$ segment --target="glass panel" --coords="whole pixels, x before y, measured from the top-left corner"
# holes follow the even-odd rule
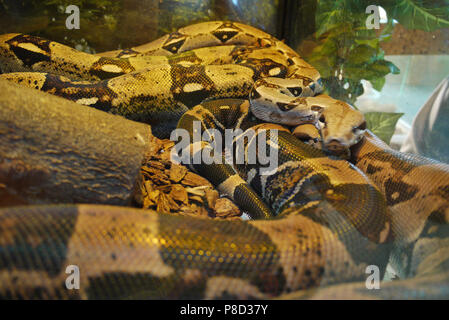
[[[29,0],[25,1],[9,0],[0,0],[0,33],[17,32],[36,35],[73,46],[81,50],[92,53],[132,47],[146,43],[178,28],[194,23],[215,20],[231,20],[247,23],[275,34],[278,26],[279,0],[103,0],[99,1],[95,0]],[[67,7],[72,4],[79,6],[81,21],[79,30],[70,30],[66,28],[65,22],[69,14],[65,13]]]
[[[332,297],[343,293],[343,298],[352,298],[344,291],[352,286],[354,297],[404,298],[426,298],[434,294],[437,298],[448,298],[449,282],[448,264],[449,258],[449,181],[449,167],[444,164],[449,162],[449,0],[359,0],[148,0],[0,0],[0,35],[7,33],[22,33],[38,36],[68,45],[82,51],[93,54],[145,44],[179,28],[201,22],[217,20],[228,20],[241,22],[263,30],[281,39],[320,72],[324,86],[324,93],[353,106],[365,115],[366,122],[357,111],[355,118],[360,122],[352,121],[344,130],[346,136],[361,138],[350,140],[351,148],[342,148],[346,157],[337,159],[335,154],[329,159],[322,153],[296,142],[292,136],[288,142],[306,152],[311,157],[299,156],[296,148],[290,155],[281,155],[289,160],[278,167],[274,179],[265,177],[253,184],[264,193],[264,197],[271,201],[272,209],[277,206],[284,217],[292,218],[293,223],[276,220],[275,228],[270,226],[271,221],[253,222],[223,223],[225,232],[215,225],[211,229],[207,218],[200,223],[180,223],[182,228],[192,226],[198,237],[189,235],[182,241],[178,242],[163,238],[168,234],[176,239],[175,232],[162,228],[166,218],[161,218],[151,231],[151,243],[158,247],[148,261],[155,261],[168,273],[169,259],[185,273],[179,289],[214,289],[217,283],[224,283],[229,287],[221,293],[225,297],[234,297],[234,289],[245,297],[259,297],[268,298],[280,292],[287,293],[292,288],[298,290],[312,286],[345,285],[343,289],[323,288]],[[254,87],[254,69],[274,77],[283,74],[293,75],[290,68],[294,62],[293,54],[287,57],[282,50],[271,51],[257,50],[265,54],[277,64],[274,68],[260,68],[260,55],[252,56],[253,50],[230,48],[236,56],[251,53],[243,61],[231,60],[240,65],[220,78],[204,75],[206,68],[196,66],[191,60],[205,62],[199,59],[191,59],[193,55],[183,53],[174,59],[165,60],[146,56],[136,64],[132,64],[132,59],[107,59],[105,53],[101,56],[81,55],[93,60],[83,66],[84,60],[78,65],[79,59],[74,63],[65,62],[65,55],[59,60],[49,58],[51,50],[40,48],[34,38],[18,37],[27,40],[10,45],[11,36],[2,37],[4,46],[0,46],[0,62],[8,67],[34,71],[42,65],[49,68],[45,62],[55,63],[57,67],[49,70],[54,71],[63,65],[70,65],[68,72],[72,75],[77,71],[82,70],[80,78],[87,82],[75,83],[47,74],[37,75],[0,75],[11,80],[34,87],[101,110],[120,112],[124,110],[124,115],[134,120],[150,123],[154,134],[156,126],[162,124],[162,131],[168,135],[186,110],[209,98],[222,77],[226,83],[222,91],[233,97],[238,90],[239,98],[248,98]],[[256,200],[257,209],[265,209],[260,199],[254,195],[237,195],[241,201],[239,210],[226,200],[221,208],[215,205],[219,200],[218,192],[206,192],[210,186],[200,177],[196,176],[180,165],[174,166],[168,161],[169,149],[175,142],[159,141],[161,145],[154,148],[163,151],[148,162],[137,182],[131,181],[130,185],[138,185],[140,194],[128,194],[123,197],[125,205],[129,205],[129,199],[134,197],[136,207],[155,209],[168,213],[187,213],[222,218],[218,209],[229,213],[228,218],[237,219],[234,214],[242,214],[242,221],[250,218],[244,214],[242,202]],[[27,138],[34,133],[27,126],[24,130],[26,138],[22,139],[15,133],[16,127],[0,117],[1,133],[8,133],[13,142],[5,146],[0,155],[0,207],[15,205],[53,203],[58,201],[39,198],[41,192],[36,191],[45,184],[40,181],[41,175],[45,178],[56,161],[44,168],[23,162],[14,144],[24,142],[32,144],[42,138]],[[265,81],[265,101],[275,102],[275,112],[270,112],[270,118],[285,116],[284,111],[289,111],[294,103],[313,100],[323,104],[324,108],[311,103],[306,106],[315,112],[306,119],[313,123],[299,128],[298,132],[309,143],[324,149],[330,146],[322,143],[325,130],[318,132],[317,127],[325,128],[326,119],[321,113],[328,106],[326,101],[310,97],[303,98],[304,88],[299,87],[298,82],[279,90],[278,84],[287,82],[277,79],[271,82]],[[15,243],[10,246],[9,231],[17,232],[19,240],[35,242],[45,255],[51,256],[56,252],[46,252],[52,245],[45,245],[47,238],[42,243],[39,232],[23,239],[12,212],[8,212],[6,233],[0,232],[0,254],[4,242],[8,247],[3,277],[10,286],[19,275],[26,277],[16,282],[43,289],[21,269],[17,277],[10,273],[10,263],[15,269],[17,261],[24,264],[34,262],[23,255],[22,245],[14,247]],[[390,281],[397,276],[404,278],[397,282],[393,281],[386,285],[386,290],[368,290],[368,281],[351,284],[345,282],[364,280],[364,272],[374,266],[381,274],[386,269],[384,280]],[[219,178],[212,176],[220,187],[232,193],[240,188],[241,181],[229,167],[217,169]],[[404,160],[404,154],[393,151],[383,145],[374,152],[366,146],[365,126],[394,149],[407,153],[423,155],[432,161],[412,156],[408,162]],[[249,226],[252,233],[248,235],[250,240],[263,239],[261,249],[262,255],[252,253],[259,246],[247,245],[243,251],[233,250],[242,245],[239,241],[241,235],[245,239],[246,234],[238,231]],[[191,253],[191,259],[198,251],[196,258],[206,259],[204,264],[198,263],[198,269],[184,269],[187,254],[179,254],[176,246]],[[307,89],[320,87],[302,72],[309,69],[300,67],[295,80],[301,79],[301,85],[314,83]],[[212,108],[215,113],[218,109],[225,121],[231,121],[236,114],[230,112],[230,106],[220,104],[219,108]],[[97,179],[108,177],[104,170],[92,170],[87,179],[99,186]],[[69,29],[71,8],[79,9],[79,27]],[[288,297],[311,297],[324,291],[314,289]],[[13,97],[22,97],[18,94],[6,95],[0,92],[3,105],[9,105]],[[258,174],[256,165],[249,172],[245,172],[247,179],[255,181]],[[47,104],[41,101],[30,99],[39,107],[50,105],[60,110],[61,106],[55,102]],[[30,179],[31,200],[22,198],[24,191],[27,187]],[[159,283],[159,279],[152,270],[148,273],[151,284]],[[196,116],[212,119],[210,110],[197,112]],[[46,232],[57,217],[52,217],[42,224]],[[175,296],[178,290],[177,283],[170,283],[162,289],[170,288]],[[162,281],[178,281],[178,275],[161,276]],[[233,75],[239,75],[241,69],[244,80],[235,85]],[[381,270],[375,265],[369,265],[368,261],[384,260]],[[214,246],[207,255],[201,246],[208,246],[209,238]],[[170,259],[167,254],[170,242],[176,243]],[[245,69],[250,58],[257,61],[251,70]],[[64,176],[64,183],[54,183],[65,187],[56,191],[56,198],[68,184]],[[11,118],[27,116],[33,112],[13,113]],[[109,193],[105,192],[107,200],[86,198],[91,202],[110,201]],[[140,143],[144,135],[137,134],[129,138]],[[230,61],[225,59],[219,60],[209,52],[207,58],[213,56],[212,63]],[[115,261],[118,257],[115,252],[111,256],[112,269],[116,268]],[[163,65],[157,74],[146,68]],[[67,241],[76,248],[77,244],[67,232]],[[222,170],[234,174],[222,180]],[[214,251],[221,247],[220,242],[224,242],[224,254]],[[250,260],[250,269],[238,269]],[[184,210],[187,203],[193,204],[195,209]],[[67,200],[79,199],[68,192]],[[346,108],[342,113],[351,115],[352,109]],[[32,227],[36,227],[38,220],[30,219]],[[59,138],[60,131],[52,129],[52,133]],[[105,79],[118,76],[122,77],[118,81]],[[362,214],[365,209],[370,210],[368,218]],[[54,284],[53,278],[44,276],[41,281],[51,280]],[[65,165],[67,171],[75,171],[74,167]],[[340,147],[338,139],[333,139],[334,146]],[[308,227],[318,232],[308,235]],[[219,278],[216,283],[210,280],[209,276]],[[184,234],[175,225],[176,234]],[[427,283],[427,277],[434,277],[433,282]],[[142,290],[143,294],[154,291],[160,293],[156,290]],[[59,156],[58,152],[52,149],[49,153]],[[358,153],[363,146],[370,150]],[[236,236],[228,244],[227,240],[231,235]],[[15,87],[14,92],[22,92],[22,88]],[[354,163],[365,175],[353,168]],[[118,269],[122,269],[129,261],[125,261]],[[357,269],[357,274],[352,278],[351,272]],[[334,278],[334,271],[343,278]],[[154,91],[148,92],[148,82]],[[129,172],[139,172],[138,166]],[[352,179],[356,173],[361,173],[357,179]],[[207,240],[202,242],[194,241],[199,238]],[[131,122],[140,128],[143,124]],[[33,244],[27,252],[36,249]],[[264,44],[265,40],[251,43]],[[287,96],[292,100],[280,101]],[[214,117],[209,123],[217,124]],[[97,143],[100,148],[108,144]],[[239,111],[249,109],[239,106]],[[20,216],[23,211],[18,211],[15,216]],[[102,259],[108,255],[100,252]],[[239,279],[238,271],[245,278]],[[269,141],[275,145],[276,138]],[[105,245],[104,251],[112,249]],[[435,165],[434,159],[442,162]],[[224,75],[224,71],[213,74]],[[204,207],[212,203],[215,207]],[[114,182],[108,182],[111,186],[115,187]],[[111,231],[116,229],[112,222]],[[19,104],[20,109],[27,102]],[[74,227],[82,229],[83,224]],[[333,236],[335,243],[329,243]],[[0,73],[10,69],[0,69]],[[83,79],[87,75],[94,78]],[[139,159],[137,166],[143,165]],[[258,272],[254,276],[252,268]],[[0,282],[0,290],[5,285]],[[32,152],[38,149],[33,145]],[[120,106],[122,97],[125,102]],[[131,228],[126,224],[123,229]],[[217,265],[216,261],[225,261]],[[200,269],[204,265],[208,270]],[[221,238],[214,238],[217,233]],[[159,64],[153,61],[164,61]],[[135,227],[133,220],[130,226]],[[123,233],[124,240],[128,235]],[[99,126],[106,127],[103,122]],[[70,117],[60,117],[66,120]],[[114,155],[114,150],[108,153]],[[38,295],[40,290],[34,290]]]
[[[309,12],[313,18],[307,25],[315,24],[313,32],[308,29],[301,34],[301,26],[305,23],[287,25],[288,30],[284,33],[297,36],[289,39],[289,43],[313,65],[318,68],[324,79],[326,90],[332,97],[346,101],[363,111],[368,121],[368,127],[396,149],[403,147],[407,137],[411,132],[413,121],[439,84],[449,75],[449,9],[447,1],[381,1],[383,7],[372,5],[370,1],[320,1],[308,0],[291,5],[294,17],[303,17]],[[432,156],[447,162],[448,156],[438,156],[423,144],[431,143],[433,151],[447,149],[434,139],[415,142],[422,147],[418,150],[404,146],[404,150]],[[448,122],[445,117],[449,110],[443,111],[435,105],[432,110],[439,110],[437,122]],[[422,125],[426,112],[422,112],[414,127]],[[434,123],[425,130],[429,135]],[[444,131],[438,135],[446,137]],[[413,139],[424,139],[420,136]]]

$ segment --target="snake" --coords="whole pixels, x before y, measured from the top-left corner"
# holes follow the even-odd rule
[[[322,128],[323,142],[331,151],[344,153],[361,138],[366,124],[363,115],[348,104],[319,93],[323,90],[322,80],[318,71],[302,59],[296,52],[281,41],[258,29],[236,22],[213,21],[196,24],[179,29],[146,45],[115,53],[113,57],[90,55],[49,40],[22,34],[7,34],[0,37],[0,71],[6,79],[66,98],[76,102],[152,125],[153,134],[161,138],[176,127],[177,122],[182,114],[207,98],[250,98],[252,113],[264,121],[272,121],[288,125],[295,125],[306,122],[314,122]]]
[[[254,207],[256,219],[244,221],[223,221],[165,214],[149,210],[99,205],[47,205],[4,208],[0,210],[0,297],[10,299],[24,298],[103,299],[113,298],[232,299],[326,296],[346,297],[354,293],[376,298],[402,297],[415,298],[436,296],[447,298],[449,293],[448,260],[449,166],[417,155],[404,154],[393,150],[364,128],[363,118],[358,118],[352,108],[328,108],[320,103],[319,116],[325,125],[316,127],[319,139],[327,139],[323,129],[337,122],[351,130],[339,131],[339,139],[349,140],[350,160],[328,154],[329,142],[322,151],[294,137],[288,127],[266,123],[254,113],[250,96],[260,92],[253,86],[260,81],[266,90],[278,80],[263,77],[252,81],[243,98],[218,95],[190,106],[179,115],[177,125],[193,135],[192,122],[199,121],[204,128],[221,132],[227,128],[252,129],[259,135],[265,132],[266,146],[274,145],[279,153],[279,162],[274,173],[268,176],[260,174],[260,164],[245,163],[231,167],[225,164],[201,164],[193,166],[242,206]],[[202,28],[187,27],[152,44],[109,54],[121,59],[145,57],[145,51],[163,56],[169,48],[175,57],[184,46],[189,50],[194,50],[185,36],[189,30],[203,34],[205,44],[211,46],[218,44],[216,39],[206,37],[210,26],[207,22]],[[38,87],[49,79],[67,81],[66,95],[75,90],[68,74],[56,75],[21,69],[18,74],[4,73],[4,77]],[[387,290],[368,290],[365,285],[367,267],[375,266],[383,276],[389,262],[402,279],[386,284]],[[66,268],[71,265],[79,266],[81,281],[80,290],[68,290],[65,284],[67,277]],[[35,61],[44,61],[41,56],[25,59],[25,52],[17,49],[6,60]],[[143,80],[141,73],[132,71],[106,81],[127,77]],[[203,73],[207,66],[230,67],[226,64],[190,65]],[[260,66],[259,62],[234,65],[255,70]],[[163,64],[150,70],[172,70],[173,65]],[[228,30],[233,28],[226,22],[215,22],[212,29],[225,25]],[[299,99],[319,98],[328,103],[332,98],[318,95]],[[78,85],[92,86],[91,80],[79,80]],[[37,52],[35,44],[18,47]],[[216,33],[223,39],[233,38],[227,33]],[[360,120],[345,122],[345,110],[351,113],[347,119]],[[2,72],[17,71],[1,65]],[[235,23],[245,34],[249,28]],[[418,285],[430,279],[430,284],[423,288]],[[5,43],[18,35],[7,35]],[[42,50],[39,54],[48,56],[48,51]],[[53,91],[61,89],[58,82]],[[273,214],[269,217],[264,206]],[[338,115],[333,123],[331,115]]]

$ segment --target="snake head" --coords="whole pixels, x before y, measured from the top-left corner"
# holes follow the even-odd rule
[[[349,148],[359,142],[362,138],[366,129],[366,122],[362,113],[358,111],[348,104],[342,101],[336,100],[324,95],[322,95],[326,101],[318,119],[318,124],[321,130],[321,134],[324,147],[331,152],[335,154],[349,154]]]
[[[290,79],[267,77],[256,81],[250,93],[249,97],[251,105],[251,111],[259,119],[269,122],[274,122],[286,125],[297,125],[302,123],[314,121],[317,113],[310,109],[305,102],[305,97],[309,96],[312,92],[310,87],[304,87],[304,82],[299,79]]]
[[[333,99],[325,95],[307,98],[307,103],[311,109],[317,112],[317,121],[313,124],[301,124],[294,129],[293,134],[301,140],[321,149],[323,148],[335,155],[342,157],[346,157],[350,155],[349,148],[357,143],[363,138],[366,127],[366,122],[363,115],[352,107],[344,102]]]
[[[360,141],[366,128],[366,123],[363,114],[356,110],[348,104],[342,101],[337,100],[323,94],[315,96],[307,96],[312,92],[305,92],[304,88],[298,79],[268,78],[264,78],[255,82],[250,94],[251,111],[258,118],[267,122],[274,122],[291,126],[295,126],[306,123],[315,123],[320,131],[324,148],[336,155],[349,155],[349,148],[353,145]]]

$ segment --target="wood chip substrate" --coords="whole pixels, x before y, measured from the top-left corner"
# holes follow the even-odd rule
[[[170,140],[157,140],[157,146],[152,154],[148,156],[140,171],[141,175],[138,184],[137,190],[134,198],[138,206],[147,209],[152,209],[160,212],[194,216],[208,218],[231,219],[240,219],[242,213],[236,205],[228,198],[220,197],[218,192],[208,180],[192,172],[185,166],[170,162],[170,155],[171,149],[174,145],[174,142]]]

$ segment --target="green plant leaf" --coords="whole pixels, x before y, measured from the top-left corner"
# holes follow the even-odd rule
[[[389,68],[390,68],[390,72],[393,74],[400,74],[400,70],[395,64],[390,61],[386,60],[384,60],[384,61]]]
[[[315,20],[317,27],[314,40],[318,43],[313,50],[309,50],[305,59],[320,71],[327,91],[332,97],[352,103],[363,93],[362,79],[370,81],[374,88],[380,91],[385,83],[385,76],[390,73],[395,74],[399,73],[399,69],[391,62],[384,60],[384,53],[379,44],[390,39],[393,28],[393,18],[388,9],[388,23],[384,25],[382,32],[366,28],[366,7],[372,4],[372,0],[317,0]],[[379,0],[381,5],[385,8],[394,8],[394,0]]]
[[[374,78],[368,81],[372,84],[372,85],[375,90],[380,91],[381,91],[386,81],[385,77],[381,77],[377,78]]]
[[[389,61],[383,60],[378,60],[371,63],[363,66],[345,65],[345,77],[349,79],[355,80],[359,80],[359,81],[363,79],[376,82],[376,86],[382,87],[380,80],[377,79],[384,78],[388,73],[398,74],[399,70],[394,64]]]
[[[338,17],[342,14],[341,13],[340,11],[330,11],[332,12],[328,12],[321,14],[319,19],[316,19],[320,21],[321,21],[317,30],[316,31],[316,36],[318,37],[325,33],[326,32],[334,28],[338,23],[338,22],[342,20]]]
[[[409,29],[418,29],[430,32],[437,29],[449,27],[449,4],[447,0],[390,0],[385,2],[389,5],[385,8],[388,14],[400,22],[405,27]]]
[[[379,39],[375,38],[373,39],[354,39],[357,44],[363,45],[367,45],[373,48],[377,48],[379,45]]]
[[[393,21],[394,19],[388,16],[388,20],[386,24],[385,23],[380,34],[380,37],[381,41],[389,41],[394,30],[394,26],[395,24]]]
[[[395,130],[396,125],[398,120],[404,113],[397,113],[375,112],[369,112],[364,114],[367,124],[367,128],[370,130],[381,139],[385,142],[389,144]]]
[[[390,65],[384,60],[378,60],[371,64],[370,64],[369,68],[375,75],[376,76],[384,76],[391,72]]]
[[[360,0],[356,1],[352,0],[317,0],[317,7],[315,20],[318,27],[316,31],[317,37],[332,29],[336,25],[340,24],[345,21],[354,21],[358,20],[355,16],[365,16],[365,9],[373,0]]]
[[[358,46],[351,50],[347,58],[347,63],[351,65],[363,65],[371,62],[373,58],[375,58],[377,51],[376,49],[368,45],[363,44]]]

